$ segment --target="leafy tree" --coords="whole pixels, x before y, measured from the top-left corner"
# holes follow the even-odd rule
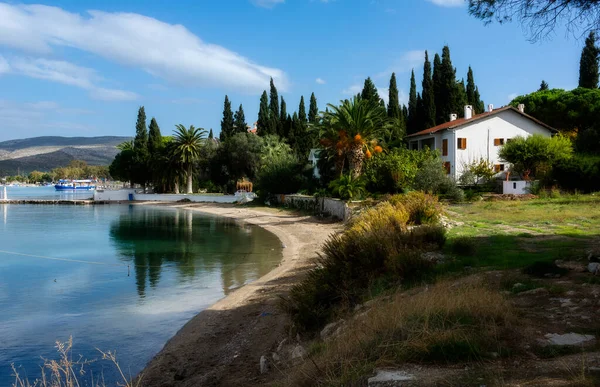
[[[483,100],[482,102],[480,98],[479,92],[475,83],[473,73],[471,66],[469,66],[467,75],[466,96],[466,100],[467,104],[473,106],[476,114],[479,114],[485,111]]]
[[[214,137],[213,130],[211,127],[209,131],[208,139],[211,139],[211,141]]]
[[[317,122],[318,115],[318,111],[317,100],[315,96],[314,91],[311,95],[308,115],[308,119],[309,123],[314,124]]]
[[[549,87],[548,83],[544,80],[543,79],[540,85],[540,89],[539,87],[538,91],[545,91],[549,89]]]
[[[461,107],[457,112],[457,105],[459,97],[456,79],[456,71],[452,64],[450,56],[450,51],[448,46],[443,46],[442,57],[440,71],[440,80],[439,89],[436,87],[435,91],[437,95],[436,102],[436,120],[438,124],[449,121],[451,112],[460,114]]]
[[[148,150],[151,156],[155,155],[160,149],[162,145],[162,137],[159,126],[158,126],[157,122],[153,116],[150,123],[149,128]]]
[[[387,113],[377,105],[366,99],[355,97],[351,100],[343,100],[339,106],[328,104],[331,111],[325,113],[323,118],[321,144],[325,147],[336,151],[336,171],[341,175],[346,158],[351,172],[355,177],[360,176],[365,158],[370,158],[373,152],[380,153],[383,149],[376,143],[388,125]]]
[[[435,126],[435,119],[436,113],[434,89],[431,64],[428,57],[428,52],[425,50],[425,55],[424,70],[422,84],[422,98],[423,102],[422,117],[422,122],[421,129],[427,129]]]
[[[134,160],[133,141],[128,141],[117,146],[120,151],[112,162],[109,167],[109,172],[113,179],[119,180],[125,182],[131,182],[133,185]]]
[[[190,194],[193,193],[193,170],[194,164],[199,157],[204,142],[203,140],[206,135],[206,131],[201,128],[196,128],[192,125],[188,128],[180,124],[178,124],[175,128],[173,153],[176,159],[178,159],[181,163],[187,178],[187,188],[186,193]]]
[[[442,87],[442,64],[440,56],[436,53],[434,57],[432,81],[433,81],[434,101],[436,108],[436,125],[445,122],[445,120],[439,118],[441,114],[438,114],[438,108],[442,103],[442,97],[441,93]]]
[[[496,21],[501,24],[511,21],[515,16],[522,25],[529,27],[531,40],[538,40],[548,35],[559,25],[565,22],[568,29],[577,30],[598,30],[600,26],[600,2],[596,0],[540,0],[536,1],[526,0],[469,0],[468,6],[470,14],[483,21],[487,24]]]
[[[596,45],[596,36],[594,31],[591,31],[585,42],[585,45],[582,51],[580,62],[579,79],[579,87],[593,89],[598,88],[599,74],[599,69],[598,58],[600,54],[600,50]]]
[[[259,170],[261,163],[261,154],[264,142],[264,137],[260,137],[249,133],[237,133],[229,139],[218,148],[215,156],[212,160],[210,166],[211,180],[218,184],[227,187],[227,192],[233,192],[237,181],[242,178],[246,178],[254,180]]]
[[[559,135],[552,137],[547,137],[537,134],[535,134],[526,138],[522,137],[516,137],[502,147],[499,152],[499,157],[512,164],[514,170],[527,176],[538,177],[543,174],[549,172],[554,163],[558,163],[571,158],[573,151],[571,142],[568,138]]]
[[[234,119],[233,112],[231,108],[231,103],[226,94],[224,102],[223,118],[221,122],[221,128],[220,137],[221,141],[224,141],[231,136],[234,132]]]
[[[486,183],[490,181],[496,174],[493,163],[481,157],[480,159],[467,164],[463,166],[464,173],[459,179],[462,185],[474,185],[480,183]]]
[[[370,77],[369,77],[365,80],[364,84],[363,89],[361,93],[361,98],[363,99],[371,102],[378,105],[380,104],[380,98],[376,87]]]
[[[237,133],[246,133],[247,131],[247,124],[245,118],[244,110],[243,109],[242,104],[240,104],[239,108],[235,114],[234,117],[234,132]]]
[[[263,90],[263,94],[261,95],[260,104],[257,123],[257,135],[262,136],[269,134],[274,134],[270,131],[271,129],[269,111],[269,104],[267,92]]]
[[[282,138],[286,138],[288,134],[286,131],[287,116],[288,118],[286,103],[283,97],[281,97],[280,112],[278,126],[278,135]]]
[[[411,73],[410,86],[408,106],[407,132],[407,134],[412,134],[418,132],[418,119],[417,98],[416,83],[414,73],[414,69]]]

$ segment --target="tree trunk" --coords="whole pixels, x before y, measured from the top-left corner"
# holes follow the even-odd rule
[[[179,175],[175,176],[174,188],[174,192],[175,194],[179,194],[180,193],[179,190],[179,176],[177,176]]]
[[[363,144],[353,144],[350,150],[349,155],[349,163],[350,169],[354,178],[358,178],[362,172],[363,163],[365,156],[363,149]]]
[[[193,192],[193,180],[192,169],[192,165],[191,162],[188,166],[187,175],[187,194],[192,194]]]

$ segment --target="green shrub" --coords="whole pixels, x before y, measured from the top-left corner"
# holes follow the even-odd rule
[[[415,181],[413,185],[414,189],[426,192],[432,194],[437,194],[452,201],[459,202],[464,201],[464,193],[461,189],[457,187],[456,182],[446,174],[439,156],[425,161],[415,176]]]
[[[453,253],[460,256],[474,256],[477,250],[476,245],[472,238],[464,237],[459,237],[454,239],[451,246]]]
[[[359,199],[366,193],[365,186],[365,181],[360,178],[353,177],[351,173],[350,174],[344,175],[337,179],[333,181],[329,184],[329,188],[335,197],[345,200]]]
[[[389,202],[396,206],[401,205],[408,211],[409,217],[409,223],[418,225],[438,222],[443,212],[443,208],[437,197],[418,191],[413,191],[403,195],[395,195],[390,198]]]
[[[561,188],[572,191],[578,191],[587,193],[600,191],[600,156],[594,155],[577,154],[572,158],[558,163],[554,166],[552,174],[553,178]]]

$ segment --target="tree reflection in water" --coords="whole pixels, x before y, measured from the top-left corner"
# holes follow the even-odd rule
[[[278,239],[272,234],[258,227],[218,217],[205,215],[188,210],[165,209],[137,206],[129,206],[110,227],[110,236],[120,255],[119,259],[133,266],[139,298],[145,298],[147,291],[147,287],[156,288],[161,278],[161,270],[172,268],[177,271],[177,281],[183,282],[193,279],[201,274],[219,272],[224,294],[242,285],[265,274],[273,268],[281,258],[281,248]]]

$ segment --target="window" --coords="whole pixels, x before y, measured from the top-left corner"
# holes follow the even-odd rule
[[[448,156],[448,141],[447,139],[443,139],[442,144],[442,156]]]
[[[501,146],[505,144],[505,140],[502,138],[497,138],[495,139],[494,140],[494,146]]]
[[[496,173],[498,173],[504,171],[505,167],[504,169],[504,164],[496,164],[495,166],[494,164],[494,169]]]
[[[451,170],[451,163],[449,162],[444,162],[444,164],[443,165],[446,172],[446,174],[450,174]]]
[[[467,139],[465,138],[458,138],[457,141],[457,149],[461,149],[463,150],[467,148]]]
[[[517,189],[517,184],[515,181],[513,184],[513,189]]]

